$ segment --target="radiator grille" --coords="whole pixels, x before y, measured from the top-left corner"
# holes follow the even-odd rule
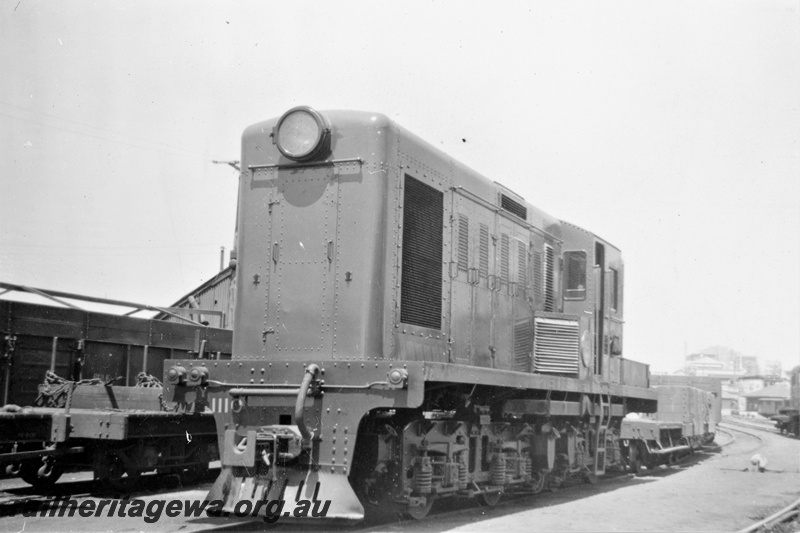
[[[554,312],[554,256],[553,249],[550,245],[545,245],[544,252],[544,263],[543,267],[544,285],[544,310],[548,312]]]
[[[577,320],[556,319],[537,317],[535,321],[534,344],[534,372],[543,373],[570,374],[577,374],[578,370],[579,352],[580,347],[579,338],[579,325]]]
[[[401,322],[436,329],[441,329],[442,295],[443,214],[443,193],[409,176],[406,176],[404,195],[402,275],[401,290]]]
[[[467,270],[469,258],[469,221],[467,216],[460,214],[458,222],[458,268],[462,270]]]
[[[526,319],[517,323],[514,329],[514,359],[513,370],[523,372],[530,372],[530,363],[531,333],[530,321]]]
[[[489,235],[488,226],[484,224],[479,224],[479,265],[480,275],[484,276],[488,276],[489,262]]]

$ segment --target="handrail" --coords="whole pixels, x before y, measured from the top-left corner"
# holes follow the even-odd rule
[[[311,364],[306,367],[302,382],[299,390],[295,407],[295,422],[305,441],[310,441],[313,435],[306,427],[304,413],[305,401],[311,382],[316,378],[321,369],[315,364]]]
[[[180,315],[172,311],[170,307],[160,307],[144,304],[125,301],[76,294],[59,291],[50,290],[0,282],[0,289],[6,289],[1,295],[11,291],[24,292],[37,295],[54,301],[60,304],[73,309],[81,311],[87,311],[87,310],[62,300],[64,298],[86,302],[120,306],[121,307],[132,307],[136,310],[129,313],[125,316],[138,312],[146,310],[159,312],[188,323],[199,326],[205,326],[205,325]],[[194,314],[222,315],[222,311],[196,309],[189,310]]]

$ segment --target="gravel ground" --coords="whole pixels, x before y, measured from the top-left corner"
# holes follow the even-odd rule
[[[736,431],[734,441],[713,454],[697,454],[681,465],[669,468],[662,467],[637,478],[627,475],[606,479],[595,485],[581,485],[556,493],[540,494],[527,501],[512,501],[490,510],[465,508],[431,516],[423,523],[384,524],[371,529],[390,531],[496,531],[505,533],[527,531],[621,532],[628,531],[737,531],[768,515],[766,511],[785,506],[800,497],[800,440],[748,428],[741,428],[760,435],[762,442]],[[759,453],[769,458],[767,473],[746,472],[751,455]],[[730,440],[730,436],[721,434],[717,438],[721,445]]]

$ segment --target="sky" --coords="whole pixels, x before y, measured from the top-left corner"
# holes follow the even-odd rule
[[[676,370],[686,355],[715,345],[782,362],[785,369],[800,363],[800,5],[796,0],[496,2],[446,1],[362,2],[259,2],[153,1],[121,2],[0,0],[0,282],[166,306],[218,272],[221,247],[232,247],[238,172],[211,160],[236,160],[243,128],[299,105],[379,112],[552,215],[589,229],[622,249],[625,262],[625,356],[650,364],[653,370]]]

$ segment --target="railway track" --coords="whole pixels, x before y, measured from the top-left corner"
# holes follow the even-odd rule
[[[726,424],[753,429],[759,430],[767,433],[782,434],[774,426],[770,426],[763,424],[748,422],[744,420],[727,418],[720,423]]]
[[[739,452],[743,454],[753,452],[761,448],[764,444],[764,438],[753,432],[741,428],[746,426],[734,427],[738,425],[727,422],[718,423],[718,432],[721,427],[723,431],[731,435],[732,441],[722,446],[726,446],[736,441],[735,436],[732,432],[737,432],[748,436],[755,440],[758,444],[754,448]]]
[[[746,528],[740,530],[736,533],[754,533],[762,531],[771,531],[780,524],[797,520],[800,515],[800,499],[797,499],[785,507],[761,520],[757,521]],[[735,436],[733,432],[741,433],[753,438],[759,443],[757,447],[741,453],[749,453],[758,450],[764,446],[764,438],[755,432],[759,431],[772,434],[779,434],[781,433],[773,428],[756,426],[752,424],[733,422],[735,421],[727,421],[718,425],[726,427],[722,431],[730,435],[732,440],[721,446],[726,446],[735,442]]]
[[[219,468],[211,468],[203,477],[192,483],[185,486],[179,475],[175,474],[153,474],[147,475],[128,491],[123,494],[119,491],[110,491],[100,483],[90,478],[80,479],[82,474],[78,474],[79,479],[67,481],[62,481],[53,486],[45,495],[30,486],[5,486],[0,481],[0,517],[4,508],[14,505],[28,505],[35,506],[53,499],[67,497],[75,499],[93,497],[130,497],[146,496],[165,491],[172,491],[179,487],[188,488],[208,481],[212,481],[219,472]],[[2,480],[9,484],[13,479]]]

